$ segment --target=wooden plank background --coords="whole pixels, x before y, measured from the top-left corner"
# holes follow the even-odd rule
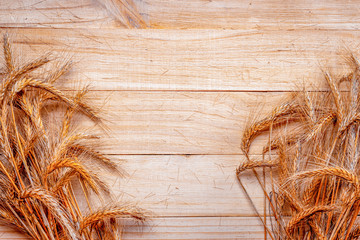
[[[135,225],[128,226],[124,239],[263,239],[263,229],[235,179],[235,168],[244,159],[239,148],[242,131],[248,122],[261,111],[269,111],[289,92],[304,84],[311,89],[320,90],[311,84],[321,78],[321,68],[325,68],[338,75],[347,70],[342,55],[348,51],[359,52],[360,11],[358,1],[311,1],[297,0],[293,1],[267,0],[248,1],[230,0],[134,0],[139,12],[148,25],[146,29],[126,28],[95,0],[0,0],[0,33],[8,33],[23,61],[50,51],[55,55],[73,59],[74,65],[64,85],[69,91],[90,82],[91,90],[90,95],[96,105],[104,107],[109,130],[104,136],[102,150],[121,163],[129,175],[123,178],[104,172],[103,176],[112,187],[114,194],[120,199],[133,201],[154,212],[155,218],[144,226]],[[244,182],[260,211],[264,208],[263,196],[254,178],[249,175]],[[0,227],[0,239],[25,239],[22,235],[4,227]],[[254,153],[260,153],[260,145],[256,145]]]

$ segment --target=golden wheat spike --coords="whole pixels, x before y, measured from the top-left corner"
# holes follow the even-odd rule
[[[5,66],[7,70],[7,73],[10,73],[14,68],[14,64],[13,60],[11,47],[10,45],[9,38],[7,34],[4,34],[3,39],[3,47],[5,63]]]
[[[250,146],[254,138],[261,134],[262,133],[270,129],[271,126],[274,126],[283,124],[286,122],[297,120],[297,118],[294,118],[293,114],[298,113],[297,111],[298,109],[290,103],[286,103],[274,109],[271,115],[268,117],[260,121],[253,124],[245,130],[242,139],[241,148],[243,152],[247,155],[249,152]]]
[[[143,221],[145,220],[145,217],[142,212],[138,209],[128,205],[123,205],[125,206],[118,206],[110,207],[103,209],[99,210],[84,217],[80,224],[80,230],[83,231],[88,227],[94,228],[98,223],[106,220],[110,218],[119,217],[131,217],[138,220]]]
[[[340,124],[344,118],[344,113],[345,113],[344,109],[344,105],[341,97],[340,92],[336,84],[334,79],[331,77],[329,73],[325,72],[324,71],[324,75],[327,82],[329,86],[334,99],[334,102],[336,107],[337,113],[337,117]]]
[[[357,176],[353,173],[343,168],[339,167],[326,167],[328,168],[324,168],[297,173],[290,177],[289,180],[301,180],[310,178],[315,177],[332,176],[340,178],[345,180],[350,183],[358,189],[359,189],[359,180]]]
[[[49,194],[45,189],[37,188],[31,188],[33,189],[24,190],[19,198],[24,200],[28,199],[40,201],[51,213],[57,217],[57,221],[65,228],[68,234],[69,239],[74,239],[74,240],[78,239],[78,237],[73,226],[71,225],[67,215],[65,211],[63,211],[56,198],[50,195]]]
[[[11,75],[12,78],[19,78],[26,74],[28,74],[33,71],[43,66],[49,62],[50,61],[47,55],[43,56],[38,59],[30,62],[22,66],[12,74]]]
[[[260,161],[256,162],[245,162],[240,165],[236,171],[238,176],[241,172],[242,172],[248,169],[250,169],[262,167],[272,167],[276,166],[277,163],[273,161]]]
[[[306,209],[302,211],[293,217],[292,218],[289,222],[287,226],[287,232],[292,233],[297,225],[302,221],[306,220],[312,216],[318,213],[330,211],[336,209],[336,206],[330,206],[324,205],[326,206],[317,206]]]

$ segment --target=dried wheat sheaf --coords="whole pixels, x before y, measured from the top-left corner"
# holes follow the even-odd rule
[[[246,161],[239,166],[236,172],[239,182],[263,223],[268,236],[272,239],[357,239],[360,235],[360,225],[357,218],[360,208],[360,184],[359,180],[360,164],[360,63],[351,53],[348,62],[351,70],[349,74],[338,78],[324,72],[326,90],[318,92],[299,91],[292,94],[284,104],[277,107],[267,117],[248,126],[244,132],[241,147],[246,157]],[[254,174],[262,188],[269,206],[269,213],[260,214],[242,182],[242,173],[246,170],[250,170]],[[261,160],[256,160],[250,148],[261,134],[268,134],[269,138],[267,145],[263,146],[263,154]],[[266,169],[270,177],[265,185],[256,168]],[[266,218],[272,219],[267,223]]]
[[[141,210],[128,204],[112,204],[100,209],[93,209],[91,197],[96,196],[101,200],[110,198],[106,184],[102,182],[94,170],[88,168],[94,163],[115,170],[118,166],[104,155],[97,151],[89,144],[89,140],[98,137],[72,130],[79,122],[73,120],[74,114],[80,114],[96,123],[102,122],[96,111],[84,101],[85,89],[78,91],[72,98],[54,86],[55,82],[68,71],[70,64],[66,62],[54,68],[51,72],[43,71],[40,75],[36,73],[50,61],[47,55],[20,66],[15,63],[8,38],[4,35],[4,55],[5,65],[1,76],[0,97],[0,223],[11,225],[34,239],[121,239],[121,219],[125,217],[143,221],[145,218]],[[61,124],[50,124],[48,120],[53,118],[58,108],[63,108]],[[85,209],[80,208],[83,204],[79,201],[85,201]],[[76,184],[78,188],[77,194],[73,193]]]

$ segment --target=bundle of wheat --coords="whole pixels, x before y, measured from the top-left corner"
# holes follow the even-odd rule
[[[100,200],[107,190],[106,184],[102,182],[95,172],[88,168],[88,161],[98,162],[112,169],[116,169],[117,165],[104,155],[94,150],[88,143],[88,139],[92,139],[97,137],[72,130],[72,126],[77,124],[73,119],[74,114],[80,113],[98,124],[102,122],[97,113],[83,100],[87,89],[77,92],[74,97],[68,97],[53,84],[69,70],[70,62],[65,62],[49,73],[35,74],[50,61],[48,55],[39,58],[21,66],[15,64],[8,38],[4,36],[4,52],[5,66],[3,70],[0,89],[0,223],[11,225],[35,239],[119,239],[121,234],[121,222],[119,217],[129,217],[139,220],[144,220],[144,216],[140,210],[133,206],[119,204],[96,210],[91,210],[91,203],[89,194],[93,191]],[[51,119],[60,107],[64,108],[61,126],[49,123],[46,119]],[[85,210],[79,207],[79,195],[86,200],[89,209],[85,215]],[[81,190],[78,194],[74,194],[74,184],[79,185]],[[55,110],[49,111],[49,107],[55,108]]]
[[[244,133],[241,146],[247,160],[238,167],[237,176],[240,184],[251,202],[250,197],[241,181],[241,173],[248,169],[252,170],[262,188],[269,205],[269,216],[272,220],[271,228],[266,222],[266,215],[261,217],[259,211],[255,209],[271,239],[357,239],[360,235],[360,226],[357,222],[357,218],[360,208],[360,184],[359,180],[360,166],[360,93],[359,89],[360,79],[360,62],[351,54],[349,61],[351,73],[341,78],[335,79],[329,74],[324,72],[327,91],[317,92],[300,91],[292,94],[290,98],[282,105],[274,109],[269,116],[247,127]],[[263,147],[263,155],[261,160],[254,160],[251,156],[250,148],[256,138],[263,133],[269,134],[269,143]],[[255,169],[259,167],[269,170],[270,176],[269,185],[265,185]]]

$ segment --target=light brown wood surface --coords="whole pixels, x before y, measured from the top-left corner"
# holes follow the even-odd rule
[[[258,30],[278,30],[282,29],[291,30],[315,29],[344,30],[357,30],[359,22],[359,12],[358,1],[352,0],[346,2],[333,0],[328,1],[324,0],[315,1],[309,0],[282,1],[278,0],[246,0],[242,1],[234,0],[192,0],[188,1],[168,0],[134,0],[139,12],[147,23],[149,28],[176,29],[236,29],[247,30],[251,29]],[[19,0],[11,1],[1,0],[0,26],[12,27],[76,28],[80,27],[93,28],[114,28],[125,27],[115,21],[100,5],[96,4],[97,0],[81,0],[77,1],[67,0],[60,1],[56,0]]]
[[[263,239],[263,228],[259,225],[261,224],[256,217],[176,217],[167,217],[165,218],[153,218],[147,225],[129,224],[125,230],[124,239],[159,240],[169,240],[180,239],[195,240],[236,239],[243,240],[250,239],[254,239],[258,240]],[[3,240],[9,240],[18,239],[27,240],[30,238],[24,238],[24,236],[6,227],[0,227],[1,232],[0,237]]]
[[[204,154],[208,155],[221,154],[241,154],[240,144],[242,131],[251,120],[250,115],[260,115],[259,111],[270,112],[274,106],[282,100],[286,93],[233,92],[200,92],[128,91],[124,92],[120,91],[92,91],[89,96],[95,106],[103,106],[103,117],[107,128],[105,132],[100,128],[94,128],[102,137],[101,149],[108,154]],[[265,135],[254,147],[253,152],[258,154],[262,152],[262,145],[268,140]],[[86,129],[92,128],[93,124],[85,120],[82,126]],[[257,106],[262,102],[269,101],[265,106]]]
[[[122,90],[221,91],[287,91],[296,89],[309,79],[317,79],[322,76],[321,67],[331,68],[334,73],[341,73],[344,69],[344,60],[342,56],[350,49],[358,52],[360,35],[358,31],[333,31],[318,30],[278,31],[203,29],[178,30],[166,29],[100,29],[78,28],[72,29],[14,28],[8,29],[4,28],[1,32],[8,32],[17,47],[28,54],[28,58],[51,51],[55,56],[64,55],[74,61],[74,66],[69,78],[70,87],[74,86],[74,82],[90,83],[94,90]]]
[[[146,226],[128,225],[124,239],[264,239],[263,228],[235,179],[235,168],[245,158],[241,155],[240,144],[242,131],[248,122],[277,105],[289,91],[297,90],[304,84],[314,90],[322,90],[311,85],[322,77],[321,68],[329,69],[337,75],[346,71],[343,57],[347,50],[359,53],[360,25],[358,1],[287,1],[191,0],[187,1],[145,0],[134,0],[139,12],[147,24],[147,29],[130,29],[117,21],[96,0],[12,0],[0,0],[0,33],[9,33],[21,62],[51,51],[54,57],[72,58],[74,65],[63,86],[70,90],[76,89],[85,84],[90,84],[92,90],[89,95],[95,105],[102,107],[108,130],[103,136],[102,150],[120,163],[129,175],[122,177],[103,171],[102,176],[112,187],[114,194],[121,200],[138,202],[140,206],[152,211],[155,217]],[[264,199],[254,177],[250,174],[244,177],[244,182],[260,212],[264,210]],[[0,227],[0,239],[26,239],[22,235],[9,228]],[[255,146],[254,153],[260,153],[262,144],[268,139],[264,136]],[[90,124],[85,122],[83,127],[88,128]]]
[[[141,203],[142,206],[151,211],[158,217],[224,217],[255,216],[253,211],[237,181],[233,170],[244,160],[244,156],[234,155],[193,155],[189,156],[171,155],[138,155],[116,156],[113,158],[119,158],[126,161],[123,165],[127,171],[129,178],[124,180],[110,174],[106,176],[113,187],[114,194],[125,201],[133,201]],[[263,211],[263,198],[260,194],[260,188],[251,174],[244,174],[244,183],[248,190],[250,195],[254,197],[254,202],[260,211]]]
[[[264,238],[263,229],[259,220],[255,217],[186,217],[188,218],[178,217],[175,218],[171,217],[169,218],[157,218],[153,220],[153,224],[147,227],[131,226],[126,229],[125,239],[157,239],[161,240],[180,239],[187,239],[191,240],[200,239],[208,240],[223,239],[236,239],[240,240],[253,239],[257,239],[259,240]]]

